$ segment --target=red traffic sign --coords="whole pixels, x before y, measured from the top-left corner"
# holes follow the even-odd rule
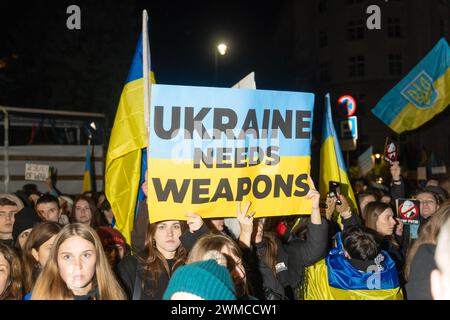
[[[347,117],[351,117],[355,115],[357,108],[356,100],[351,96],[349,95],[344,95],[338,99],[338,110],[341,115]]]

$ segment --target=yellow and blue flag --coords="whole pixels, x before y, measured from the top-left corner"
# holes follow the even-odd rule
[[[83,183],[83,192],[93,191],[93,180],[92,182],[93,177],[93,173],[91,161],[91,155],[90,148],[91,148],[90,144],[88,144],[86,150],[85,168],[84,172]]]
[[[147,159],[146,155],[147,139],[147,131],[145,122],[143,60],[143,37],[141,33],[132,64],[120,100],[110,138],[106,161],[105,178],[105,193],[113,211],[115,220],[115,227],[124,235],[128,242],[130,241],[135,215],[139,201],[144,199],[141,187],[144,180]],[[154,74],[151,73],[151,83],[155,83]]]
[[[329,182],[333,181],[341,183],[341,192],[348,200],[353,212],[357,212],[358,209],[356,201],[347,172],[347,170],[337,136],[333,121],[331,107],[330,94],[327,94],[325,98],[326,102],[323,128],[322,135],[322,143],[320,155],[320,177],[319,190],[321,195],[326,195],[329,191]]]
[[[332,249],[326,258],[307,268],[306,273],[306,281],[305,300],[403,300],[404,296],[401,288],[397,270],[394,262],[387,252],[381,251],[382,261],[381,269],[371,270],[364,272],[357,269],[345,257],[340,234],[340,232],[337,237],[337,248]]]
[[[399,134],[405,131],[413,130],[421,126],[446,109],[450,102],[450,50],[448,42],[443,37],[426,57],[398,84],[382,98],[372,111],[372,113],[393,130]]]

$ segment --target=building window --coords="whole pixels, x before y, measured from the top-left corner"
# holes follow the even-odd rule
[[[320,30],[319,33],[319,48],[326,48],[328,45],[328,35],[327,30]]]
[[[349,58],[349,77],[353,78],[356,77],[361,77],[365,76],[365,57],[363,56],[355,56]]]
[[[318,5],[318,9],[319,13],[323,13],[327,11],[328,1],[326,0],[320,0]]]
[[[331,79],[329,64],[329,63],[325,62],[327,63],[321,63],[320,66],[320,82],[322,83],[326,83],[330,81]]]
[[[400,18],[388,18],[388,37],[391,38],[401,38],[402,36],[401,27],[401,23]]]
[[[357,20],[349,21],[348,26],[348,40],[352,41],[364,39],[365,37],[365,25],[362,19]]]
[[[389,74],[392,75],[402,75],[402,55],[398,54],[389,54]]]

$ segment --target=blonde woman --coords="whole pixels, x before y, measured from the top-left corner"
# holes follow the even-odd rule
[[[125,296],[116,279],[111,269],[98,236],[92,228],[85,224],[75,223],[64,227],[57,236],[55,240],[47,262],[40,274],[33,289],[31,300],[124,300]]]

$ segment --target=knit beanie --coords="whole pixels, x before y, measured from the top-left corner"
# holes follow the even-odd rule
[[[12,234],[15,243],[17,239],[22,232],[28,229],[32,228],[38,223],[42,222],[41,218],[39,217],[34,209],[29,207],[25,207],[14,216],[15,218],[15,222],[14,222]]]
[[[200,297],[205,300],[236,300],[234,284],[229,271],[226,267],[218,264],[216,260],[207,260],[192,263],[179,268],[174,273],[164,294],[163,299],[166,300],[170,300],[175,293],[180,292],[189,293]]]

